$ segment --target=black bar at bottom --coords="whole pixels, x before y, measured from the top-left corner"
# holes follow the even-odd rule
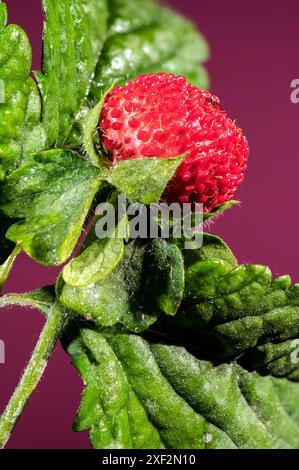
[[[212,464],[224,465],[226,461],[232,466],[236,465],[244,467],[244,464],[249,465],[258,463],[262,465],[269,465],[272,461],[276,464],[289,462],[291,457],[298,461],[299,454],[299,450],[2,450],[0,453],[0,464],[16,462],[22,465],[36,463],[42,464],[46,462],[47,466],[53,463],[65,464],[69,466],[73,463],[77,465],[81,462],[85,469],[88,464],[104,467],[109,465],[120,466],[126,468],[137,468],[144,465],[160,467],[166,465],[178,465],[182,467],[195,467],[203,465]]]

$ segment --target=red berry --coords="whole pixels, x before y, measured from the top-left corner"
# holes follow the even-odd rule
[[[99,121],[100,132],[104,147],[110,153],[115,164],[121,160],[145,157],[154,157],[161,158],[178,156],[187,153],[186,157],[167,186],[162,198],[166,202],[180,202],[203,203],[205,212],[210,211],[217,206],[233,198],[236,189],[243,180],[248,156],[248,143],[242,132],[220,107],[219,99],[207,92],[201,90],[187,82],[185,78],[170,74],[161,73],[157,74],[140,75],[132,82],[128,82],[122,87],[116,87],[106,96]]]

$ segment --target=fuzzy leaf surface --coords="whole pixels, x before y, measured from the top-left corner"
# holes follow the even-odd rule
[[[202,64],[208,57],[208,47],[204,38],[199,34],[191,23],[167,8],[157,7],[156,2],[148,0],[139,1],[137,5],[133,0],[111,2],[112,18],[110,22],[109,37],[105,44],[96,70],[96,74],[91,89],[91,97],[100,98],[103,89],[115,82],[121,84],[141,74],[155,72],[165,72],[183,75],[196,86],[206,88],[208,84],[207,74]]]
[[[54,2],[50,0],[42,0],[45,16],[43,43],[43,57],[42,72],[36,73],[39,85],[43,98],[43,112],[42,119],[47,137],[47,147],[59,147],[64,146],[77,116],[84,104],[89,91],[95,68],[107,34],[107,27],[108,9],[106,0],[59,0]]]
[[[229,249],[217,238],[205,235],[203,248],[185,253],[186,285],[179,321],[181,326],[198,330],[209,339],[210,353],[224,360],[239,355],[239,362],[250,369],[256,369],[263,373],[271,373],[277,376],[287,376],[294,380],[298,380],[298,366],[299,336],[299,284],[292,284],[289,276],[282,276],[274,280],[268,267],[257,265],[236,265]]]
[[[110,326],[120,323],[130,330],[141,331],[147,328],[156,321],[162,311],[169,315],[174,315],[178,308],[183,295],[184,285],[184,273],[182,256],[179,249],[174,245],[170,245],[162,240],[155,240],[149,243],[141,243],[137,241],[133,241],[126,245],[123,258],[109,276],[105,277],[102,281],[82,287],[75,287],[65,282],[60,278],[57,284],[57,294],[61,303],[66,307],[101,326]]]
[[[256,373],[248,373],[235,364],[226,364],[216,367],[210,362],[197,359],[183,347],[163,342],[147,340],[137,335],[125,333],[114,329],[97,331],[85,327],[70,331],[65,335],[63,342],[86,386],[74,425],[75,431],[89,429],[92,445],[98,449],[117,448],[129,449],[146,448],[191,449],[214,448],[299,448],[298,418],[295,404],[299,397],[299,387],[280,379],[265,378]],[[292,394],[293,405],[286,400],[288,392]]]
[[[126,194],[130,202],[139,202],[145,204],[149,204],[157,202],[161,197],[168,182],[172,177],[178,167],[185,157],[185,155],[174,158],[140,158],[129,160],[125,160],[118,163],[111,175],[111,183],[121,192]]]
[[[63,263],[71,254],[79,237],[94,196],[101,183],[97,169],[75,152],[59,150],[53,150],[35,155],[32,162],[15,171],[3,184],[0,208],[8,217],[22,219],[10,227],[7,233],[7,238],[14,242],[18,242],[31,257],[42,264],[51,265],[57,265]]]
[[[36,84],[29,75],[31,67],[31,47],[26,33],[17,25],[6,25],[7,17],[6,5],[0,1],[0,120],[1,124],[0,131],[0,179],[18,167],[35,152],[43,148],[45,144],[45,134],[40,123],[41,105],[39,93]]]

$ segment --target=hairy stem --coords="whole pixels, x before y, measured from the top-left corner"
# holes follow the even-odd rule
[[[8,440],[31,395],[41,379],[49,358],[54,348],[59,337],[67,323],[66,318],[66,313],[61,306],[56,304],[50,312],[37,344],[33,352],[30,360],[16,389],[0,419],[0,447],[3,448]]]
[[[5,262],[4,264],[0,266],[0,295],[3,288],[9,274],[11,270],[15,260],[17,256],[20,252],[21,248],[18,244]]]

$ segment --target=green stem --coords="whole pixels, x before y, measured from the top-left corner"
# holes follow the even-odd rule
[[[0,419],[0,447],[3,448],[8,440],[31,395],[41,379],[49,358],[61,333],[66,325],[66,313],[57,303],[50,312],[37,344],[32,354],[31,358],[15,391]]]
[[[16,245],[16,246],[11,254],[5,262],[5,263],[0,266],[0,294],[10,272],[17,256],[20,253],[21,249],[20,245]]]

